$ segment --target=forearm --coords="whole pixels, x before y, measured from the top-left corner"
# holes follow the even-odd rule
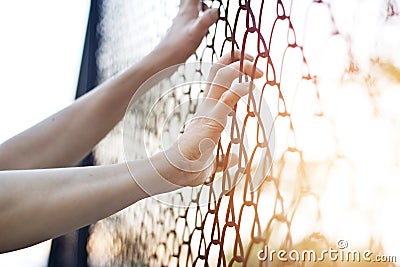
[[[27,169],[72,166],[81,160],[122,118],[132,96],[143,82],[168,64],[169,54],[159,49],[154,51],[141,61],[113,79],[101,85],[88,94],[82,97],[70,106],[4,143],[0,147],[0,169]]]
[[[167,192],[177,188],[172,184],[160,182],[165,180],[158,173],[167,173],[176,177],[183,177],[181,172],[170,165],[161,152],[149,160],[144,160],[129,163],[129,167],[125,164],[91,167],[37,170],[7,171],[0,172],[0,181],[2,185],[0,189],[0,253],[28,246],[60,235],[64,233],[95,222],[112,214],[151,194],[157,194]],[[152,189],[152,192],[144,192],[139,185],[144,185]]]
[[[27,169],[72,166],[81,160],[122,118],[132,96],[142,83],[154,74],[170,66],[182,63],[196,50],[211,25],[216,22],[219,17],[219,9],[208,9],[199,17],[201,1],[181,1],[180,9],[177,16],[168,32],[157,47],[145,58],[117,77],[99,86],[70,106],[8,141],[0,146],[0,170],[13,169]]]
[[[171,191],[177,189],[181,186],[194,186],[201,185],[210,174],[219,169],[218,163],[228,166],[219,159],[215,162],[212,153],[223,129],[227,118],[241,97],[249,92],[249,83],[239,83],[231,86],[232,82],[238,75],[240,67],[240,62],[236,62],[226,66],[222,65],[215,69],[214,74],[210,74],[212,82],[205,99],[200,104],[193,120],[186,126],[185,131],[171,147],[164,152],[160,152],[148,159],[117,165],[80,168],[49,169],[17,171],[0,171],[0,252],[4,252],[34,244],[91,223],[108,216],[149,195],[154,195]],[[243,69],[247,76],[254,71],[251,62],[245,61]],[[254,77],[261,77],[262,72],[257,70]]]

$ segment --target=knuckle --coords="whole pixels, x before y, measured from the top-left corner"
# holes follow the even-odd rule
[[[224,54],[221,58],[220,61],[220,63],[226,65],[230,64],[236,60],[237,60],[238,57],[237,52],[238,51],[234,51],[233,56],[233,58],[231,53]]]
[[[224,54],[220,59],[219,61],[220,63],[225,65],[227,62],[231,61],[231,55],[229,54]]]
[[[224,92],[221,96],[220,101],[226,104],[229,104],[231,98],[230,91],[228,91]]]
[[[232,67],[229,66],[225,66],[221,68],[217,71],[217,75],[220,79],[221,78],[225,79],[229,77],[232,72]]]
[[[202,18],[198,20],[198,27],[203,28],[208,28],[208,27],[210,23],[210,18],[207,16],[203,16]]]
[[[240,95],[235,92],[234,92],[231,90],[224,92],[221,97],[220,101],[224,103],[226,105],[230,107],[232,107],[237,103],[240,98]]]
[[[210,73],[214,73],[214,75],[217,74],[218,70],[222,68],[223,67],[222,63],[223,64],[221,61],[223,60],[221,60],[217,63],[212,65],[210,71]]]
[[[244,85],[243,83],[236,83],[232,85],[230,89],[230,90],[234,92],[241,89]]]
[[[223,68],[219,68],[217,71],[216,76],[219,77],[224,77],[226,74],[226,67],[221,67]]]

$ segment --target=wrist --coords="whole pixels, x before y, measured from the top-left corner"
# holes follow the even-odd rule
[[[199,170],[198,162],[189,160],[179,155],[179,150],[175,144],[172,147],[164,151],[159,152],[147,159],[127,163],[130,174],[134,181],[146,195],[151,196],[174,191],[186,186],[196,186],[202,184],[206,178],[210,175],[210,171],[212,170],[212,166]]]
[[[167,165],[165,160],[163,160],[161,155],[157,154],[148,159],[136,161],[128,163],[128,167],[132,178],[137,185],[147,196],[152,196],[176,190],[182,187],[169,181],[166,177],[166,173],[171,173],[170,166]]]
[[[166,168],[165,167],[166,172],[162,174],[164,178],[180,186],[196,186],[202,184],[207,177],[212,174],[210,172],[213,166],[212,161],[205,161],[201,157],[195,158],[188,158],[181,150],[178,142],[177,142],[167,150],[157,154],[165,164]]]
[[[154,71],[154,73],[156,73],[165,69],[169,67],[181,63],[173,59],[174,58],[173,47],[170,47],[172,46],[161,43],[160,43],[148,54],[144,60],[147,62],[152,62],[152,66]]]
[[[171,66],[180,64],[185,63],[188,58],[195,52],[199,44],[187,43],[189,44],[183,44],[182,41],[174,40],[166,37],[157,45],[149,55],[155,56],[160,63],[164,67],[162,68],[167,68]],[[188,36],[190,33],[186,37],[190,39]]]

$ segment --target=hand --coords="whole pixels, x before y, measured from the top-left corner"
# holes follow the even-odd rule
[[[179,12],[173,21],[172,25],[156,49],[158,53],[168,54],[168,63],[170,66],[185,62],[187,58],[195,52],[201,41],[208,31],[208,28],[218,20],[219,16],[219,9],[208,9],[203,12],[202,16],[200,16],[202,1],[200,0],[181,0]]]
[[[169,162],[177,169],[181,171],[183,175],[165,176],[165,178],[176,185],[183,186],[194,186],[202,184],[213,171],[217,170],[221,170],[221,166],[215,166],[212,154],[219,140],[226,123],[228,115],[232,112],[238,100],[249,92],[250,82],[241,83],[237,83],[232,86],[232,82],[240,76],[240,52],[236,51],[234,55],[234,59],[231,61],[231,55],[225,55],[218,63],[213,65],[208,80],[208,85],[205,91],[205,97],[202,101],[193,117],[186,126],[184,132],[170,149],[165,152],[165,156]],[[243,74],[256,78],[260,78],[263,74],[262,71],[254,67],[251,61],[252,57],[246,54],[243,63]]]

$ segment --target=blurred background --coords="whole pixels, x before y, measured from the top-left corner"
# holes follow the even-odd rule
[[[89,0],[74,0],[64,1],[40,0],[36,1],[22,0],[11,1],[0,0],[0,143],[33,125],[71,103],[75,96],[82,55],[90,2]],[[47,266],[48,255],[50,248],[50,242],[45,242],[36,246],[11,253],[0,254],[0,266],[9,267],[25,266],[38,267]]]

